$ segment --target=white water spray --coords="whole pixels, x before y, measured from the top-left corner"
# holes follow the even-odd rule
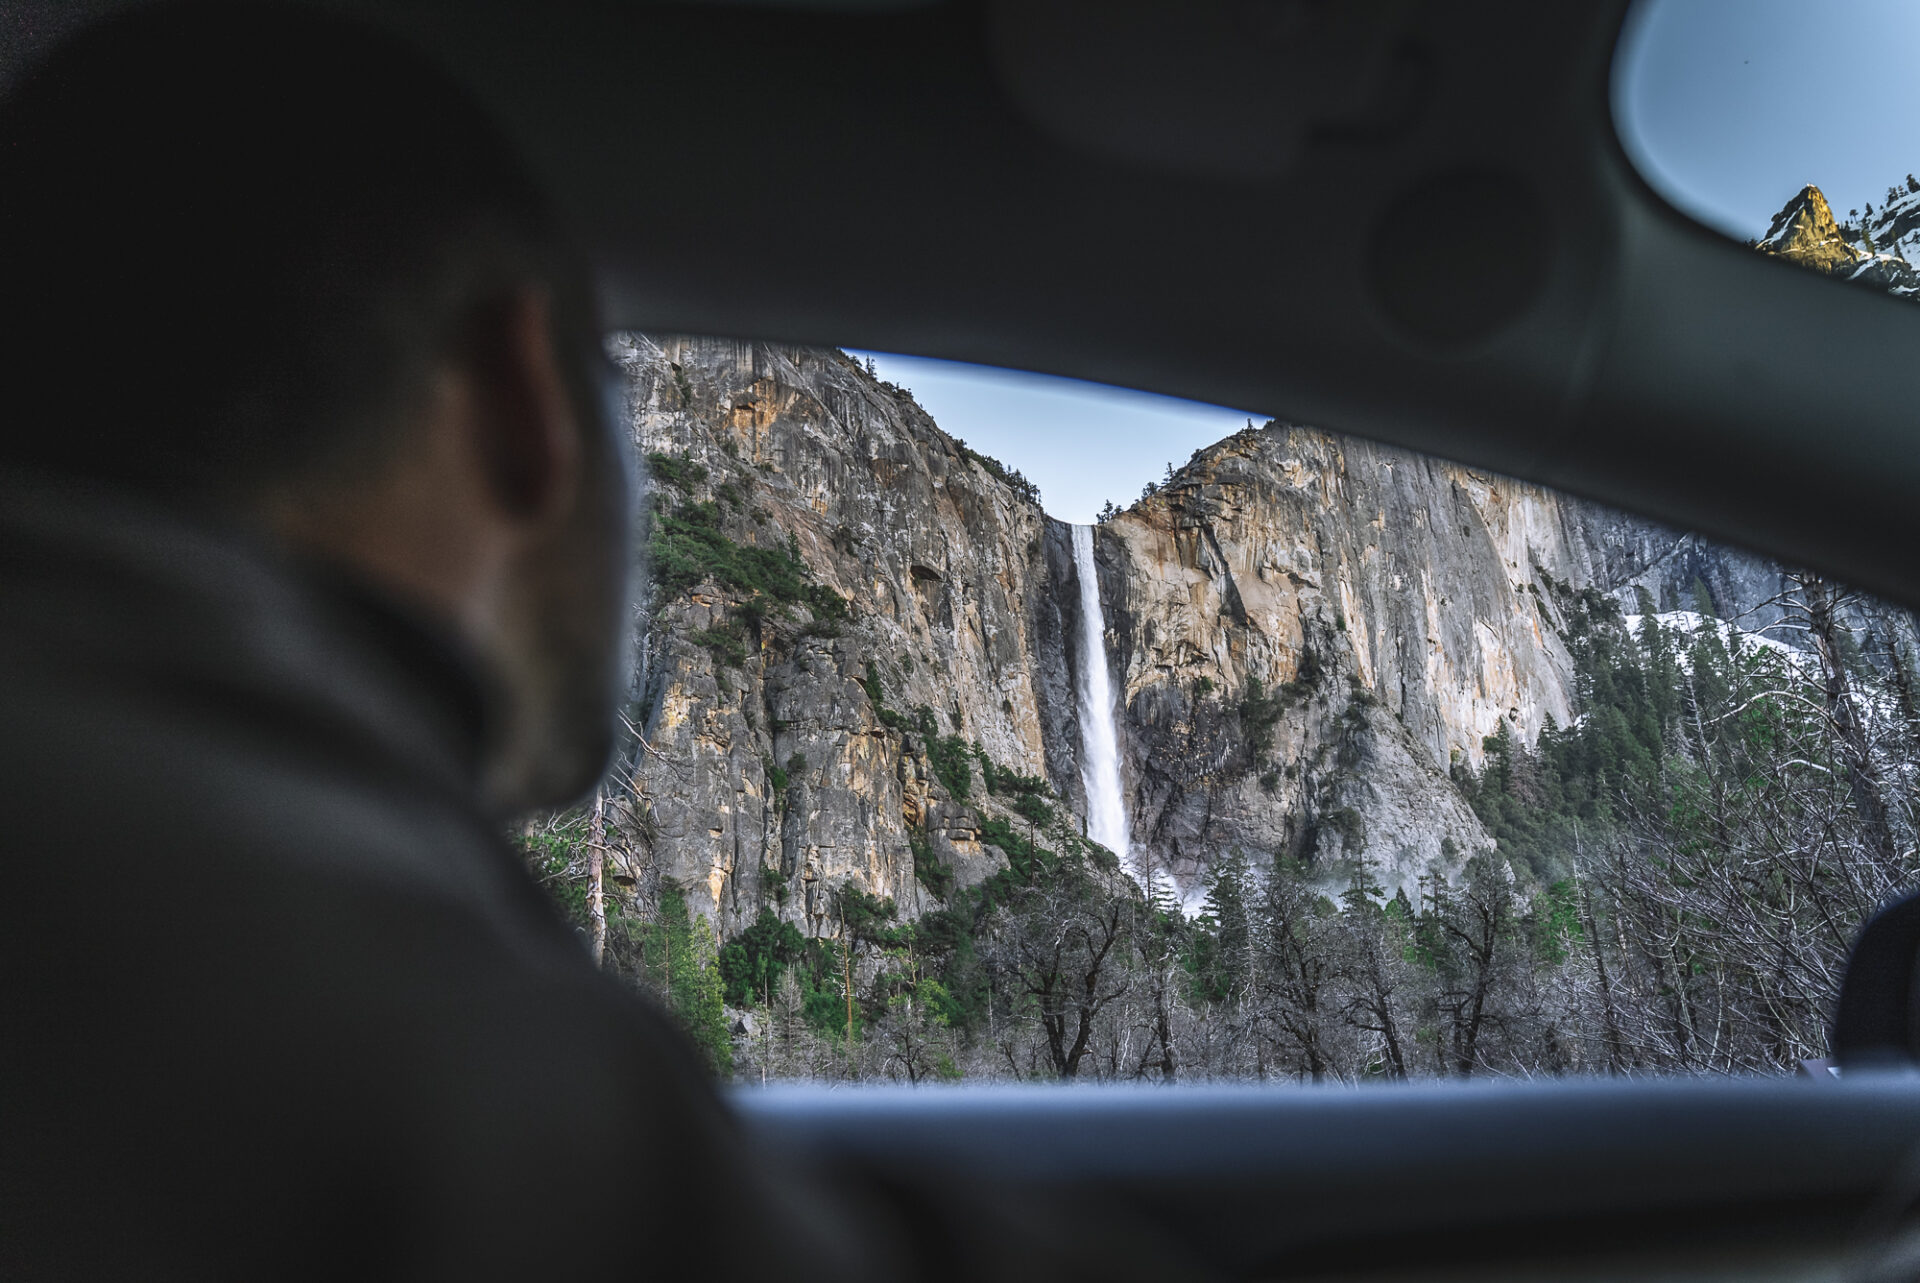
[[[1113,692],[1105,648],[1104,626],[1094,554],[1092,526],[1072,526],[1072,543],[1081,602],[1081,654],[1078,669],[1077,697],[1081,739],[1081,772],[1087,800],[1088,836],[1119,855],[1123,869],[1128,867],[1129,837],[1120,776]]]

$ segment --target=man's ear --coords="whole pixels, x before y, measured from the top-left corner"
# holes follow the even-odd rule
[[[551,322],[551,296],[546,290],[528,286],[493,301],[478,311],[465,355],[474,386],[473,428],[490,491],[504,513],[514,519],[537,521],[569,510],[576,497],[582,460],[581,425],[578,421],[556,348]]]

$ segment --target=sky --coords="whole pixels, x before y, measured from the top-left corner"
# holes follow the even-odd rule
[[[1915,0],[1642,0],[1616,67],[1614,112],[1630,156],[1656,189],[1698,219],[1745,240],[1763,235],[1772,216],[1806,183],[1819,186],[1840,217],[1869,201],[1879,206],[1887,188],[1920,169],[1920,3]]]
[[[1614,114],[1630,156],[1658,191],[1701,221],[1744,240],[1763,235],[1773,214],[1808,182],[1821,187],[1838,213],[1883,200],[1886,188],[1920,168],[1920,0],[1641,0],[1616,67]],[[1108,499],[1124,507],[1172,463],[1264,416],[1061,379],[899,355],[871,354],[883,379],[907,387],[945,430],[1022,472],[1039,486],[1045,511],[1062,520],[1087,524]]]
[[[1183,464],[1192,452],[1267,416],[1055,377],[916,357],[858,351],[851,355],[874,358],[879,378],[907,388],[944,430],[1022,473],[1040,488],[1044,511],[1060,520],[1088,525],[1107,500],[1123,508],[1138,497],[1145,482],[1161,480],[1167,463]]]

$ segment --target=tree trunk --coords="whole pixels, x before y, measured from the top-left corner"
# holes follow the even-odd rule
[[[1161,1052],[1160,1066],[1163,1082],[1174,1082],[1177,1077],[1177,1063],[1174,1053],[1166,989],[1163,974],[1161,983],[1155,988],[1156,1034]]]
[[[850,1077],[852,1064],[854,1029],[854,1004],[850,962],[850,946],[847,936],[847,928],[843,917],[842,926],[843,980],[846,1004],[846,1048]]]
[[[606,854],[604,838],[605,795],[604,789],[596,791],[591,818],[591,831],[589,841],[589,885],[587,899],[587,910],[591,932],[590,945],[591,956],[596,967],[603,965],[607,928],[604,895],[604,873]]]
[[[1389,1058],[1391,1077],[1397,1081],[1407,1081],[1408,1075],[1405,1060],[1396,1024],[1389,1007],[1382,1003],[1382,1030]]]
[[[1611,983],[1593,913],[1588,889],[1583,880],[1579,885],[1583,924],[1593,952],[1602,1001],[1605,1039],[1607,1050],[1609,1074],[1618,1075],[1623,1070],[1622,1041],[1617,1012],[1615,1008]]]

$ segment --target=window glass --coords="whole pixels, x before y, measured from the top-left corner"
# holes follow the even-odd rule
[[[1633,10],[1616,60],[1614,113],[1621,138],[1637,170],[1669,201],[1712,227],[1809,268],[1910,296],[1920,291],[1920,161],[1913,153],[1913,122],[1920,117],[1920,82],[1910,73],[1913,54],[1920,49],[1920,8],[1900,0],[1843,0],[1816,8],[1786,0],[1642,0]]]
[[[612,339],[645,472],[647,566],[625,755],[599,797],[524,831],[526,855],[609,969],[662,996],[731,1079],[1293,1081],[1628,1072],[1783,1072],[1825,1051],[1825,1029],[1851,934],[1876,905],[1915,878],[1916,634],[1912,615],[1818,578],[1533,485],[1309,427],[1053,380],[877,355],[631,332]]]

